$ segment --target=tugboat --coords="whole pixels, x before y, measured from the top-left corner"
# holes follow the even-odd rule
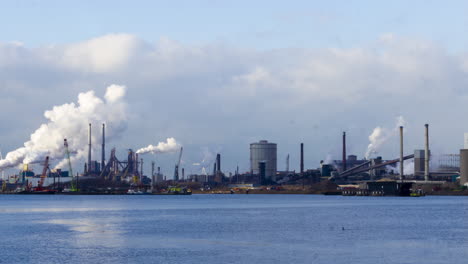
[[[410,194],[411,197],[420,197],[425,196],[425,194],[423,190],[421,189],[415,189],[417,190],[413,190]]]

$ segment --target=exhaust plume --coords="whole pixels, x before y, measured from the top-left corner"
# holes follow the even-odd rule
[[[172,138],[167,138],[166,142],[159,142],[156,146],[152,145],[151,144],[146,147],[140,149],[135,152],[138,154],[142,154],[153,153],[151,154],[158,153],[166,153],[175,152],[179,151],[180,147],[180,144],[176,142],[175,138],[170,137]]]
[[[71,151],[77,153],[72,158],[72,162],[86,157],[88,136],[87,133],[88,123],[99,124],[106,123],[109,128],[108,139],[120,135],[126,128],[126,104],[123,99],[125,92],[125,86],[116,85],[112,85],[107,88],[104,100],[96,96],[94,91],[90,91],[78,94],[78,103],[69,103],[54,107],[50,110],[45,111],[44,115],[48,122],[41,125],[30,137],[29,141],[25,142],[24,146],[10,152],[4,158],[0,160],[0,170],[3,169],[17,166],[21,164],[31,164],[43,161],[47,155],[52,159],[63,159],[65,155],[64,152],[63,139],[67,137]],[[92,140],[98,143],[100,135],[92,135]],[[63,160],[55,168],[65,167],[65,161]]]
[[[400,126],[404,126],[406,122],[402,116],[398,116],[396,122],[396,126],[392,129],[383,128],[379,126],[375,127],[373,131],[369,137],[370,144],[368,145],[367,150],[365,154],[365,159],[369,159],[372,155],[378,153],[382,145],[392,137],[396,135],[398,131]]]
[[[333,156],[331,154],[327,154],[327,155],[323,163],[324,164],[330,165],[333,164],[334,160],[333,162]]]

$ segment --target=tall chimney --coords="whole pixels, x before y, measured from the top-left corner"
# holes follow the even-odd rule
[[[347,167],[346,162],[346,132],[343,132],[342,150],[342,171],[346,171]]]
[[[305,144],[301,143],[300,148],[300,172],[302,176],[304,172],[304,145]]]
[[[185,180],[185,171],[183,167],[182,170],[182,180]]]
[[[104,170],[105,164],[105,125],[103,122],[102,127],[102,151],[101,155],[102,153],[101,162],[101,170]]]
[[[139,175],[138,174],[138,169],[139,169],[138,167],[139,163],[138,159],[139,157],[138,153],[135,153],[135,161],[134,159],[135,163],[135,174]]]
[[[220,165],[221,161],[221,157],[219,153],[218,152],[216,159],[217,172],[219,173],[221,170],[221,163]]]
[[[425,124],[425,162],[425,166],[424,177],[425,181],[429,181],[429,161],[430,157],[429,152],[429,128],[428,130],[429,125],[427,124]]]
[[[403,151],[403,126],[400,126],[400,180],[403,180],[404,176],[404,170]]]
[[[143,176],[143,160],[141,157],[141,163],[140,164],[141,168],[140,171],[141,177],[140,178],[144,177]]]
[[[89,123],[88,138],[88,159],[87,172],[89,173],[91,170],[91,153],[92,149],[91,134],[91,123]]]

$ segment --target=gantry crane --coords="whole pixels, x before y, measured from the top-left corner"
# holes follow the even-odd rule
[[[183,147],[181,147],[178,161],[175,166],[174,179],[174,181],[178,181],[179,179],[179,169],[181,161],[183,151]]]

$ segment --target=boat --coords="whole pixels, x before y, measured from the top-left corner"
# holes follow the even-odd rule
[[[137,189],[129,189],[127,192],[128,195],[146,195],[151,194],[151,193]]]
[[[414,191],[410,193],[410,197],[420,197],[425,196],[425,195],[424,191],[423,191],[419,189],[419,190]]]
[[[155,194],[164,195],[190,195],[192,194],[192,190],[186,187],[174,186],[169,186],[168,189],[159,193],[155,193]]]
[[[139,190],[131,189],[130,188],[127,192],[127,194],[132,195],[137,195],[142,194],[144,193]]]

